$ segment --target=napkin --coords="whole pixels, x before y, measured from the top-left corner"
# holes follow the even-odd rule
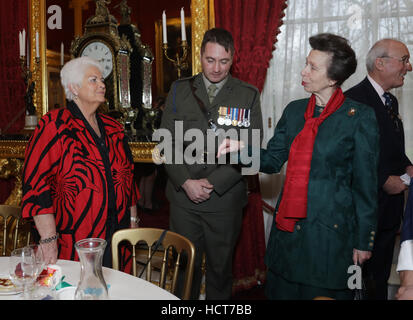
[[[404,183],[405,184],[409,186],[410,184],[411,177],[406,173],[407,174],[405,174],[401,176],[400,177],[400,178]]]
[[[74,286],[70,284],[64,281],[63,281],[65,277],[66,276],[62,276],[61,280],[60,281],[56,286],[55,289],[56,291],[60,289],[64,289],[63,288]]]

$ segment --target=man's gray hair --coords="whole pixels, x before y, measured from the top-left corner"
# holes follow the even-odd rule
[[[401,42],[399,40],[390,38],[386,38],[378,41],[371,47],[367,55],[366,60],[366,67],[368,72],[372,72],[373,71],[375,66],[375,62],[377,58],[384,57],[388,56],[388,51],[390,43],[394,41],[399,42]]]
[[[61,82],[65,92],[66,97],[69,101],[73,101],[75,96],[69,88],[69,84],[80,87],[82,83],[85,72],[89,67],[93,66],[98,68],[101,73],[103,73],[103,69],[100,63],[92,58],[86,57],[80,57],[72,60],[66,63],[62,69],[60,73],[61,78]]]

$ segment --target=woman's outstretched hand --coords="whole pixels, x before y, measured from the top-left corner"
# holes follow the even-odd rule
[[[224,139],[218,148],[217,157],[218,158],[222,155],[227,154],[225,153],[235,152],[240,150],[244,148],[245,145],[243,141],[233,140],[226,138],[228,139]]]

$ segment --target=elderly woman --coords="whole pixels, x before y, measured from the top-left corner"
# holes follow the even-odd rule
[[[336,299],[352,299],[353,295],[347,284],[358,285],[348,277],[356,275],[354,271],[347,273],[352,264],[361,264],[371,256],[376,225],[377,191],[378,129],[373,109],[344,97],[340,86],[356,69],[357,63],[354,52],[344,38],[331,34],[319,34],[308,39],[312,48],[301,73],[303,89],[311,94],[311,98],[294,101],[287,105],[265,150],[260,151],[260,171],[267,173],[277,173],[288,159],[285,183],[277,204],[275,217],[266,253],[267,277],[266,294],[269,299],[312,299],[317,296],[326,296]],[[239,150],[244,144],[226,138],[219,148],[218,155]]]
[[[78,259],[74,246],[75,242],[81,239],[94,237],[106,239],[108,243],[103,260],[103,265],[111,266],[110,242],[112,234],[118,229],[137,226],[136,203],[139,195],[133,179],[133,160],[121,124],[109,117],[95,112],[100,104],[105,102],[105,86],[100,64],[96,61],[86,57],[70,60],[61,70],[61,81],[65,91],[68,104],[66,108],[52,110],[41,119],[29,142],[25,155],[25,161],[23,173],[23,187],[22,214],[24,218],[33,218],[47,262],[52,264],[59,258],[73,260]]]

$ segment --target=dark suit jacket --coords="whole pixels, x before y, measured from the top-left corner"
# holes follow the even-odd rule
[[[403,202],[403,194],[391,196],[384,192],[382,187],[390,175],[394,175],[399,176],[405,173],[406,167],[412,164],[405,153],[403,124],[400,119],[399,124],[401,128],[400,132],[397,132],[387,112],[381,99],[367,77],[363,81],[346,91],[345,95],[355,100],[370,106],[374,109],[379,128],[380,138],[380,151],[378,172],[379,196],[379,228],[392,227],[400,223],[402,212],[391,214],[386,214],[383,207],[392,208],[391,202],[394,200],[399,202]],[[398,105],[396,97],[391,96],[396,103],[395,109],[398,114]],[[400,203],[397,207],[404,207]]]
[[[382,187],[390,175],[403,175],[407,166],[412,164],[405,154],[404,137],[403,126],[400,134],[396,132],[388,114],[381,99],[370,82],[367,77],[361,82],[344,93],[345,95],[355,100],[371,106],[375,112],[379,127],[380,139],[379,177],[379,187]],[[396,106],[396,110],[398,113],[398,106],[397,99],[393,96]]]

